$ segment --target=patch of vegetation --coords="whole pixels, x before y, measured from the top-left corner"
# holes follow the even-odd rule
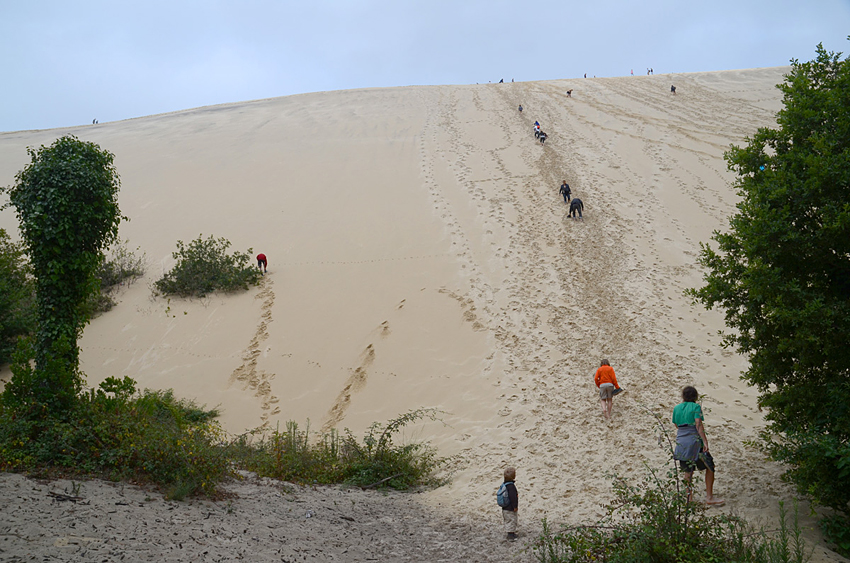
[[[118,288],[124,285],[129,285],[144,275],[146,270],[146,257],[138,246],[134,252],[127,247],[128,241],[122,241],[111,248],[109,254],[104,260],[96,272],[95,275],[99,283],[99,292],[93,295],[87,304],[92,316],[111,310],[116,304],[114,295]]]
[[[24,250],[20,244],[13,243],[5,230],[0,229],[0,365],[9,364],[19,338],[32,334],[35,329],[35,286],[30,263],[25,258]]]
[[[321,484],[344,483],[362,487],[391,488],[405,490],[415,486],[440,484],[434,474],[445,462],[428,443],[415,442],[397,445],[393,439],[404,427],[421,419],[437,420],[439,412],[433,409],[418,409],[404,414],[384,424],[373,423],[360,442],[348,429],[342,434],[332,432],[321,436],[316,440],[311,440],[309,429],[300,430],[295,422],[288,422],[285,432],[277,430],[253,443],[245,435],[231,445],[239,465],[260,475],[290,481]]]
[[[543,563],[728,563],[806,563],[812,554],[806,551],[796,505],[789,528],[787,511],[781,501],[779,529],[772,531],[754,528],[741,518],[731,515],[708,515],[703,504],[687,501],[687,493],[676,489],[677,479],[670,474],[661,480],[657,473],[650,471],[650,477],[639,486],[632,486],[617,477],[614,481],[614,501],[606,507],[607,515],[601,522],[591,525],[563,527],[556,533],[544,519],[543,531],[532,547],[536,561]]]
[[[4,393],[0,399],[0,471],[48,472],[98,476],[114,480],[130,480],[155,484],[164,490],[169,497],[178,499],[191,494],[213,494],[220,481],[230,473],[230,463],[222,446],[224,435],[216,421],[217,411],[200,408],[190,402],[175,399],[170,391],[136,391],[134,380],[108,378],[97,388],[81,395],[65,419],[47,416],[28,405],[17,402],[12,394]]]
[[[373,424],[360,443],[347,431],[344,437],[332,431],[314,443],[308,430],[300,430],[295,422],[289,422],[284,432],[276,431],[252,444],[249,435],[229,440],[217,422],[218,410],[199,407],[191,402],[176,399],[171,391],[138,391],[132,378],[108,378],[95,389],[82,393],[66,418],[50,416],[44,405],[33,405],[17,386],[30,382],[35,368],[21,368],[18,364],[28,356],[22,346],[15,368],[29,370],[11,383],[0,397],[0,471],[24,471],[39,474],[63,474],[69,476],[94,476],[114,480],[128,480],[156,485],[171,499],[197,495],[215,496],[219,485],[236,468],[248,469],[262,475],[295,482],[326,484],[345,483],[356,485],[406,489],[414,486],[439,484],[433,475],[443,462],[431,447],[420,443],[396,445],[391,438],[406,425],[422,418],[436,418],[436,411],[425,409],[410,412],[384,424]]]
[[[182,297],[202,297],[214,291],[228,291],[244,290],[259,283],[262,274],[253,264],[252,251],[251,247],[245,252],[234,251],[231,255],[226,252],[232,244],[224,238],[215,239],[212,235],[205,240],[202,235],[187,245],[181,241],[177,241],[177,250],[171,254],[177,263],[154,284],[155,289],[164,295],[176,295]]]

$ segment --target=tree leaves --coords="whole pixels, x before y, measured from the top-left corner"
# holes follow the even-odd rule
[[[705,286],[689,292],[698,302],[724,310],[729,331],[724,340],[749,357],[750,365],[743,377],[760,390],[759,404],[768,409],[769,432],[782,434],[780,441],[767,441],[772,457],[792,464],[788,476],[816,500],[850,514],[850,487],[837,493],[824,487],[827,472],[835,471],[849,453],[845,447],[833,456],[821,450],[835,439],[843,442],[850,439],[850,420],[846,407],[850,381],[850,171],[850,61],[817,46],[817,59],[806,63],[792,62],[792,69],[779,89],[784,93],[784,107],[777,116],[778,129],[761,128],[744,147],[733,146],[726,155],[729,168],[737,173],[736,188],[742,199],[726,233],[714,232],[715,249],[703,244],[699,262],[706,268]]]

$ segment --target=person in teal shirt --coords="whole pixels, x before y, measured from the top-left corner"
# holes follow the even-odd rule
[[[683,402],[674,407],[672,418],[672,422],[677,425],[677,444],[674,453],[674,459],[678,460],[686,482],[688,482],[688,501],[692,500],[693,492],[691,483],[694,470],[705,471],[706,495],[706,505],[723,505],[724,501],[715,497],[713,491],[715,467],[712,456],[709,452],[709,446],[704,427],[704,416],[700,405],[696,402],[698,398],[698,392],[693,386],[686,386],[682,392]]]

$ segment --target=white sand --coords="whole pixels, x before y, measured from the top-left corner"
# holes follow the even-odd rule
[[[543,517],[572,523],[597,518],[608,495],[611,470],[638,479],[645,461],[657,466],[664,459],[650,412],[668,418],[683,385],[692,383],[706,396],[708,434],[718,467],[716,493],[728,500],[726,509],[773,526],[779,500],[793,498],[791,488],[779,482],[780,468],[746,445],[764,424],[752,390],[737,378],[745,360],[719,346],[722,315],[692,305],[682,290],[701,284],[697,244],[725,226],[737,200],[722,153],[762,126],[771,126],[782,99],[776,87],[787,67],[694,74],[467,86],[393,88],[323,93],[217,106],[94,126],[0,134],[0,184],[9,184],[28,159],[24,149],[72,133],[114,152],[122,183],[120,207],[131,220],[120,233],[150,258],[149,276],[122,292],[120,306],[92,322],[81,341],[83,367],[92,386],[108,376],[130,375],[146,388],[173,388],[177,395],[222,408],[224,426],[233,433],[292,420],[315,429],[346,426],[359,434],[370,424],[422,406],[446,410],[445,423],[420,424],[407,435],[431,440],[457,471],[451,485],[415,498],[440,514],[450,512],[497,525],[494,492],[505,464],[517,465],[524,522],[532,529]],[[149,284],[171,265],[176,240],[189,241],[201,234],[227,237],[237,249],[266,253],[271,269],[262,286],[243,294],[191,300],[152,298]],[[609,427],[602,421],[592,376],[602,357],[608,358],[627,392],[615,399],[615,419]],[[557,188],[564,178],[586,205],[584,221],[569,221]],[[531,125],[536,118],[550,136],[544,148],[534,140]],[[0,227],[15,230],[13,212],[0,213]]]

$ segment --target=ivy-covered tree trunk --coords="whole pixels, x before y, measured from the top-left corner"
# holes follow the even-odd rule
[[[83,382],[79,372],[79,352],[77,341],[88,319],[83,306],[91,293],[97,290],[94,274],[103,257],[103,250],[116,239],[121,216],[117,201],[120,181],[113,164],[114,156],[97,145],[70,136],[59,139],[48,147],[28,148],[32,162],[16,175],[16,184],[8,189],[11,204],[16,210],[23,239],[33,265],[36,282],[37,324],[35,343],[35,371],[15,376],[18,389],[25,386],[33,399],[53,410],[62,410],[71,405]]]

